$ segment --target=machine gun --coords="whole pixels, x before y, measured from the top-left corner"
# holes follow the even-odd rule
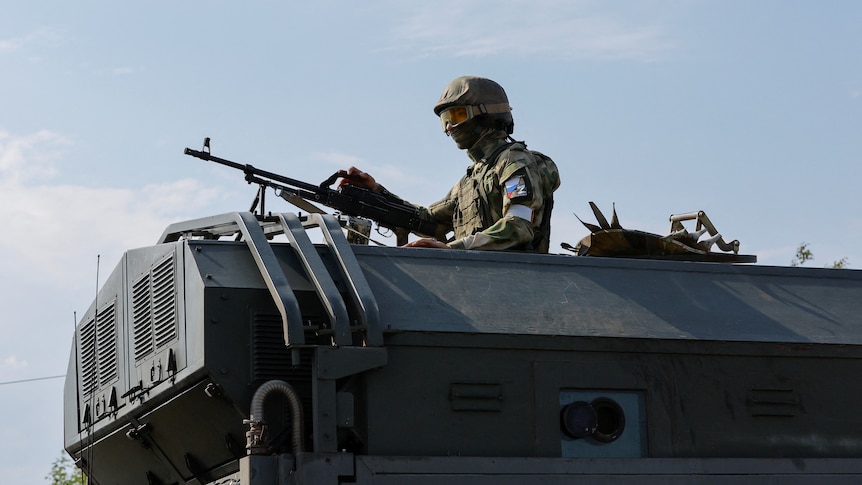
[[[336,189],[329,188],[339,176],[338,171],[319,185],[315,185],[256,168],[249,164],[243,164],[213,156],[210,152],[210,138],[205,138],[202,152],[185,147],[184,154],[231,167],[243,171],[247,182],[258,184],[260,189],[251,208],[253,212],[259,200],[262,214],[265,188],[271,187],[277,196],[300,208],[312,213],[324,212],[309,201],[319,203],[351,216],[367,218],[377,222],[379,226],[395,231],[398,246],[406,244],[409,231],[425,236],[442,238],[445,233],[439,224],[419,218],[418,208],[390,194],[380,193],[352,185],[346,185]]]

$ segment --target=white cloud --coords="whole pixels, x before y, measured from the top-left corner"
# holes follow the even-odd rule
[[[0,39],[0,54],[16,52],[25,49],[28,45],[37,44],[46,44],[52,46],[57,45],[60,41],[62,36],[58,30],[43,27],[21,36],[13,37],[4,39]]]
[[[110,70],[113,75],[124,75],[131,74],[141,69],[138,68],[128,67],[117,67]]]
[[[585,59],[622,59],[642,61],[653,61],[662,58],[673,45],[667,40],[661,26],[647,24],[647,20],[627,21],[596,10],[595,3],[587,2],[548,0],[544,1],[525,0],[462,2],[443,0],[406,15],[394,31],[398,48],[420,53],[422,57],[444,56],[461,57],[514,56],[520,58],[539,56],[562,61]]]
[[[382,164],[374,163],[353,155],[335,152],[317,152],[312,154],[313,159],[323,162],[337,169],[346,169],[352,166],[356,167],[372,175],[378,182],[385,181],[386,187],[401,187],[409,185],[418,186],[427,189],[428,185],[425,181],[428,174],[417,174],[403,166],[397,166],[389,164]],[[438,187],[433,193],[432,197],[442,195]],[[416,203],[429,202],[422,200],[415,200]],[[413,194],[409,196],[426,195],[427,194]]]
[[[47,131],[18,137],[0,131],[0,220],[4,220],[4,232],[8,237],[0,238],[0,263],[10,275],[14,270],[23,278],[52,278],[65,279],[80,272],[94,262],[96,253],[107,251],[117,258],[126,249],[153,244],[158,236],[169,223],[196,212],[218,196],[218,190],[195,180],[186,179],[136,188],[99,188],[47,183],[42,179],[36,184],[23,168],[40,173],[56,173],[52,162],[61,158],[60,147],[65,138]]]
[[[16,51],[23,45],[23,38],[12,38],[10,39],[4,39],[0,40],[0,53]]]
[[[123,66],[118,66],[116,67],[95,69],[94,72],[99,75],[116,76],[125,76],[134,74],[142,71],[145,69],[143,67]],[[87,64],[82,67],[89,67]]]
[[[19,360],[15,355],[11,355],[3,359],[1,368],[6,369],[10,369],[15,370],[24,368],[28,366],[27,361]]]
[[[327,164],[340,169],[345,169],[350,166],[355,166],[363,163],[362,159],[356,156],[352,155],[334,152],[316,152],[311,155],[316,160],[321,161]]]
[[[10,183],[19,184],[28,179],[41,178],[53,175],[56,171],[51,163],[60,157],[60,148],[70,144],[69,140],[60,135],[47,130],[23,136],[15,136],[5,131],[0,130],[0,188]]]
[[[156,238],[168,224],[184,213],[193,212],[215,197],[217,192],[194,180],[181,180],[173,182],[134,189],[92,188],[68,185],[41,186],[5,185],[0,196],[0,219],[4,220],[7,233],[16,236],[0,239],[0,247],[9,252],[15,262],[30,264],[57,277],[71,276],[82,262],[89,263],[95,253],[106,249],[118,253],[125,249],[153,244]]]

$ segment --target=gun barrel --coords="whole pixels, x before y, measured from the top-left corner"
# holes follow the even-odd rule
[[[282,183],[314,192],[319,189],[317,186],[297,180],[272,172],[256,168],[249,164],[242,164],[211,155],[210,153],[199,151],[186,147],[183,153],[200,159],[217,163],[237,169],[242,171],[248,175],[250,174],[259,177],[273,180]]]
[[[419,209],[401,200],[396,200],[361,187],[347,186],[335,191],[327,186],[337,178],[335,175],[319,186],[290,178],[279,174],[256,168],[249,164],[242,164],[214,156],[207,151],[200,151],[185,147],[184,154],[230,167],[244,172],[249,183],[256,183],[279,190],[283,193],[287,191],[299,198],[319,203],[353,216],[368,217],[378,222],[381,226],[393,229],[402,227],[426,236],[437,236],[438,223],[422,219],[419,215]]]
[[[228,160],[213,156],[209,152],[200,151],[189,148],[185,148],[183,153],[203,160],[217,163],[231,167],[240,170],[247,171],[248,168],[255,168],[251,166],[238,163]]]

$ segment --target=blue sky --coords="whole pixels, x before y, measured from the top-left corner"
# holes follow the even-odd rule
[[[862,264],[859,170],[862,149],[862,3],[855,1],[614,1],[528,0],[405,2],[398,1],[236,2],[190,0],[183,2],[11,2],[0,17],[0,212],[5,230],[0,242],[0,336],[0,383],[65,373],[74,320],[92,301],[97,283],[97,259],[104,279],[126,249],[153,244],[169,222],[246,209],[255,193],[237,172],[182,155],[183,147],[199,148],[204,136],[212,137],[213,154],[317,183],[338,169],[356,164],[403,197],[423,205],[441,198],[462,173],[469,161],[443,133],[431,109],[447,81],[464,74],[488,76],[504,86],[514,107],[515,137],[554,158],[562,172],[553,221],[552,253],[562,241],[574,244],[588,233],[572,213],[592,221],[588,201],[595,201],[607,214],[615,203],[623,227],[667,234],[670,214],[704,209],[726,239],[739,239],[744,254],[755,254],[762,265],[789,265],[800,242],[807,242],[819,267],[846,256],[852,269]],[[62,379],[0,385],[0,473],[8,483],[40,484],[62,447]],[[292,210],[287,204],[270,197],[270,210]]]

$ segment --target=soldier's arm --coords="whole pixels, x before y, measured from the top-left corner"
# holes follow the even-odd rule
[[[520,248],[533,241],[535,215],[542,212],[544,196],[541,178],[532,167],[528,160],[521,157],[504,163],[500,176],[500,196],[501,218],[488,228],[478,233],[452,242],[449,246],[458,249],[500,250]]]

